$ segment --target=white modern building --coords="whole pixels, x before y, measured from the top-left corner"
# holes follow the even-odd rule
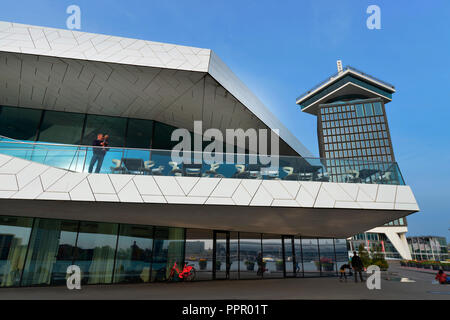
[[[0,286],[65,285],[67,265],[79,265],[82,271],[82,282],[86,284],[165,281],[175,263],[194,265],[197,279],[237,279],[333,275],[348,258],[346,238],[411,214],[419,209],[410,187],[405,184],[396,163],[391,159],[381,173],[384,179],[344,180],[345,173],[336,173],[323,159],[315,158],[211,50],[118,37],[4,22],[0,24]],[[172,161],[171,150],[177,142],[171,141],[171,133],[178,128],[185,128],[192,132],[194,121],[203,121],[203,129],[279,129],[279,166],[274,168],[242,161],[234,155],[235,163],[214,164],[204,162],[196,165]],[[99,133],[109,136],[108,147],[92,146]],[[373,162],[358,163],[359,170],[370,169]],[[246,150],[246,154],[256,153],[261,150]],[[91,163],[94,157],[101,158],[100,162]]]

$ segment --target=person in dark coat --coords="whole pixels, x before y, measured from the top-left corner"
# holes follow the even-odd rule
[[[352,267],[354,271],[355,282],[357,282],[357,273],[359,273],[360,277],[362,283],[363,281],[362,271],[364,267],[364,266],[360,257],[357,254],[355,250],[353,253],[353,256],[351,262]]]
[[[92,145],[94,146],[93,151],[93,155],[91,159],[88,171],[90,173],[92,173],[95,163],[97,163],[95,171],[95,173],[99,173],[106,153],[109,149],[105,148],[108,144],[107,139],[108,136],[105,136],[101,133],[97,135],[97,139],[93,141]]]

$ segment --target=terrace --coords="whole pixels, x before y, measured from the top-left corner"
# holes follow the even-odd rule
[[[325,159],[288,156],[271,156],[272,162],[278,165],[262,164],[259,156],[251,154],[216,154],[208,159],[226,159],[226,162],[205,160],[204,153],[186,151],[179,156],[173,156],[171,150],[148,149],[109,147],[105,155],[101,169],[99,173],[110,174],[131,174],[138,175],[173,176],[249,179],[304,181],[337,182],[400,185],[405,185],[402,175],[396,162],[376,162],[363,160],[343,159],[337,159],[333,162],[341,168],[340,174],[329,175]],[[19,158],[74,172],[88,172],[89,165],[95,148],[100,148],[91,146],[22,141],[0,136],[0,153]]]

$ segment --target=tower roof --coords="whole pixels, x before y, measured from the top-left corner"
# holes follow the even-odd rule
[[[335,74],[298,97],[296,103],[301,106],[302,111],[312,114],[317,114],[318,106],[323,103],[333,102],[337,99],[341,98],[345,100],[367,98],[381,98],[386,104],[392,100],[392,95],[395,91],[395,87],[388,83],[378,79],[350,66],[346,66],[342,71]]]

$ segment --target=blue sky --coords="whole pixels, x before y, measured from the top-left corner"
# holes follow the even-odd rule
[[[60,28],[66,28],[66,8],[72,4],[80,5],[82,16],[81,31],[151,40],[213,49],[222,59],[273,112],[314,154],[318,155],[315,117],[301,112],[295,103],[295,97],[336,72],[336,59],[395,85],[397,90],[387,108],[389,123],[396,157],[406,181],[412,187],[422,211],[409,217],[409,235],[431,234],[445,236],[450,240],[450,141],[450,26],[450,0],[417,1],[345,0],[246,1],[222,0],[159,1],[55,0],[3,1],[0,12],[0,20]],[[381,30],[370,30],[366,28],[367,8],[371,3],[381,7]]]

